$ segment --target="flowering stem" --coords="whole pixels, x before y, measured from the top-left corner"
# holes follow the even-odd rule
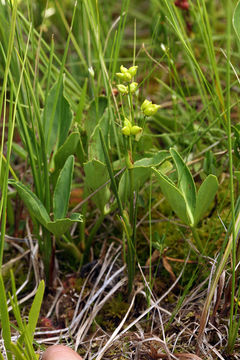
[[[134,123],[134,112],[132,100],[132,95],[130,89],[130,85],[128,82],[128,94],[129,102],[130,106],[131,116],[132,123]]]

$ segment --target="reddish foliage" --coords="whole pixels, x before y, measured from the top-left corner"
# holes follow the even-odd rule
[[[188,11],[189,9],[189,5],[188,0],[176,0],[175,2],[175,6],[179,7],[180,9]]]

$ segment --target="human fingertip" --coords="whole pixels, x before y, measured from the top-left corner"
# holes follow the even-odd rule
[[[78,354],[70,348],[66,346],[62,345],[53,345],[49,347],[48,348],[43,354],[42,360],[83,360],[79,354]]]

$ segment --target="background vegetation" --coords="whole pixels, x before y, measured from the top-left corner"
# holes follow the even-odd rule
[[[0,1],[0,77],[1,81],[0,110],[1,117],[0,174],[1,201],[0,206],[1,229],[0,248],[0,315],[2,327],[2,358],[36,358],[46,344],[60,340],[74,345],[84,356],[97,359],[114,356],[152,358],[188,357],[187,352],[206,359],[239,357],[239,210],[239,148],[240,144],[239,109],[239,77],[240,6],[237,1],[204,0],[98,1]],[[39,314],[39,323],[33,315]]]

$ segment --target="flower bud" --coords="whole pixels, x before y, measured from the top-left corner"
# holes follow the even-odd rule
[[[127,127],[131,128],[131,126],[132,126],[130,121],[125,117],[124,120],[124,126]]]
[[[138,67],[139,66],[133,66],[129,68],[128,71],[133,78],[136,74]]]
[[[130,136],[131,130],[132,129],[128,126],[124,126],[121,131],[122,131],[123,134],[127,136]]]
[[[135,91],[136,91],[138,87],[138,83],[136,82],[132,82],[130,85],[130,93],[135,93]]]
[[[161,106],[159,105],[153,104],[149,104],[143,111],[146,116],[151,116],[155,114]]]
[[[128,72],[128,69],[122,65],[121,64],[120,69],[121,73],[126,74],[124,73]]]
[[[161,45],[160,45],[162,50],[165,52],[166,52],[166,48],[164,44],[162,42]]]
[[[148,106],[152,104],[152,102],[146,99],[146,101],[145,99],[141,106],[141,109],[144,113],[144,111]]]
[[[142,128],[138,126],[132,126],[131,129],[131,135],[136,135],[140,133],[141,131],[142,133]]]
[[[95,73],[93,67],[92,66],[88,68],[88,71],[92,78],[94,78]]]
[[[132,76],[131,76],[129,72],[128,71],[124,73],[120,72],[122,73],[116,73],[116,74],[118,77],[119,78],[123,81],[127,82],[131,81]]]
[[[117,84],[117,88],[121,94],[124,94],[122,95],[128,94],[128,87],[122,84],[119,84],[118,86]]]

